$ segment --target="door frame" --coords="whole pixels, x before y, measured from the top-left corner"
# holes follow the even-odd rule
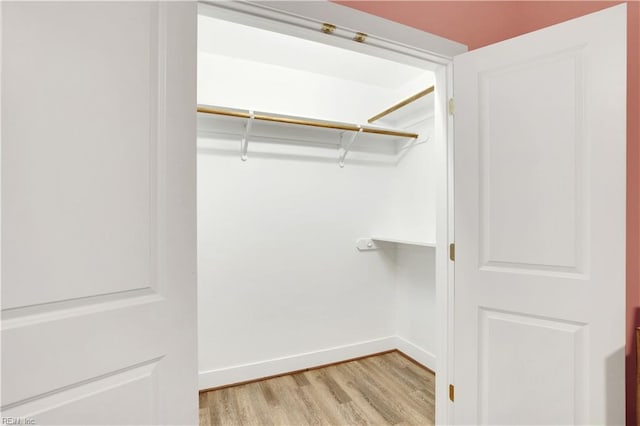
[[[453,406],[449,398],[449,386],[453,377],[454,264],[449,259],[449,244],[454,241],[453,168],[453,118],[449,110],[449,101],[453,96],[453,56],[468,51],[466,46],[410,27],[334,3],[322,1],[246,1],[219,2],[212,0],[201,0],[198,2],[216,11],[216,18],[264,29],[380,57],[394,61],[416,66],[432,71],[435,76],[435,140],[439,141],[435,150],[439,158],[437,174],[439,181],[437,185],[436,228],[436,312],[437,319],[436,366],[436,424],[449,424],[453,413]],[[319,30],[324,22],[336,25],[334,33],[328,36]],[[352,39],[356,32],[367,33],[366,43],[356,43]]]

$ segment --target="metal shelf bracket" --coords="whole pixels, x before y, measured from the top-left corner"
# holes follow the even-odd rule
[[[342,133],[341,140],[338,162],[340,167],[343,168],[345,159],[351,147],[355,141],[358,135],[363,132],[362,126],[358,125],[358,130],[350,135],[349,141],[345,144],[342,140],[344,136]]]
[[[248,137],[250,133],[253,122],[255,118],[255,115],[253,111],[249,111],[249,117],[245,126],[245,130],[241,142],[241,160],[246,162],[247,158],[248,142]]]

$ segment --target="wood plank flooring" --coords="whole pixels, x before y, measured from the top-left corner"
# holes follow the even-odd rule
[[[272,425],[276,426],[333,425],[433,425],[435,408],[435,377],[433,373],[417,365],[398,352],[394,351],[383,354],[303,372],[221,389],[200,393],[200,426],[219,425]]]

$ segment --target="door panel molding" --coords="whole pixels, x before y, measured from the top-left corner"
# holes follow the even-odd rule
[[[456,231],[455,286],[454,423],[462,424],[624,424],[625,301],[626,91],[626,4],[622,4],[463,54],[454,58],[455,112],[455,227]]]
[[[161,211],[157,207],[167,167],[158,163],[166,160],[166,97],[167,21],[165,7],[160,3],[142,3],[134,6],[148,8],[148,69],[128,76],[123,71],[117,78],[127,79],[146,78],[148,112],[135,116],[135,122],[147,117],[142,123],[135,123],[132,117],[120,126],[123,130],[104,126],[114,137],[94,142],[92,146],[103,145],[95,155],[108,154],[106,160],[115,167],[121,162],[122,155],[109,152],[111,144],[122,150],[133,144],[126,143],[142,137],[148,139],[148,152],[144,155],[149,179],[142,187],[140,182],[132,181],[130,185],[108,181],[107,175],[112,172],[105,168],[97,171],[91,183],[73,183],[75,176],[69,172],[59,182],[54,178],[48,183],[36,180],[36,171],[11,175],[16,178],[15,184],[25,187],[23,194],[31,190],[54,192],[68,183],[89,198],[94,189],[107,191],[106,197],[119,197],[125,202],[138,198],[148,203],[138,203],[136,210],[119,210],[113,206],[89,207],[89,217],[72,222],[65,218],[76,214],[72,210],[80,207],[81,199],[73,199],[66,195],[49,197],[50,206],[58,205],[53,214],[46,205],[24,206],[18,216],[28,212],[24,228],[10,227],[6,238],[14,240],[15,249],[7,252],[12,257],[5,262],[4,278],[8,288],[14,288],[10,282],[16,282],[20,290],[3,291],[3,312],[23,308],[28,312],[38,306],[47,309],[84,300],[88,303],[129,292],[135,293],[151,289],[159,292],[158,273],[158,236]],[[92,144],[76,137],[77,142],[69,142],[42,161],[51,167],[67,158],[76,157],[70,169],[82,173],[91,171],[81,161],[100,163],[103,157],[91,158],[91,150],[79,147]],[[135,232],[113,235],[110,228],[103,232],[99,229],[90,229],[90,223],[100,218],[105,225],[112,220],[118,221],[124,226],[133,227],[134,222],[147,222],[147,231],[141,226],[137,226]],[[127,96],[111,99],[102,107],[101,96],[92,99],[97,106],[86,105],[87,114],[116,114],[112,109]],[[113,238],[119,238],[124,253],[118,259],[125,264],[101,262],[88,252],[94,251],[109,260],[116,253],[111,249],[102,247],[114,244]],[[66,126],[55,129],[54,137],[65,129],[73,129],[73,124],[64,111],[59,120]],[[49,285],[36,291],[28,291],[28,286],[48,279]],[[86,72],[104,67],[100,60],[88,61]],[[30,153],[8,151],[7,158],[26,158]],[[25,204],[32,201],[9,195],[12,204]],[[18,114],[34,108],[32,103],[21,102]],[[79,233],[69,235],[59,234],[55,227]],[[57,253],[50,249],[53,244],[64,245],[63,249]],[[9,213],[3,218],[14,223],[19,219]],[[35,146],[39,134],[31,132],[29,136]],[[134,265],[146,255],[147,267],[141,269],[142,263]],[[30,248],[37,242],[42,248],[39,252]],[[19,242],[18,233],[23,239],[26,232],[30,235],[27,240]],[[89,78],[83,83],[88,88],[94,84]],[[75,40],[76,45],[83,46],[84,40]],[[42,266],[36,267],[32,265],[34,258]],[[39,106],[33,114],[43,114]],[[88,136],[95,139],[101,135],[97,134]],[[103,48],[113,48],[108,42]],[[122,269],[124,273],[115,273],[116,269]],[[83,285],[83,282],[92,282],[91,286]],[[117,134],[121,134],[122,138],[118,143]],[[46,185],[38,190],[36,185]],[[62,93],[59,89],[51,93]],[[53,49],[60,47],[54,43]]]
[[[2,3],[2,203],[2,407],[4,416],[31,417],[39,424],[195,424],[197,420],[196,252],[195,201],[196,10],[196,2],[62,2]]]

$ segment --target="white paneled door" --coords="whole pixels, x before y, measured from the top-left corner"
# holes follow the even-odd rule
[[[455,57],[454,65],[455,115],[455,386],[454,419],[456,424],[624,424],[625,266],[625,164],[626,6],[622,5]]]
[[[5,2],[1,3],[2,108],[2,423],[71,424],[197,424],[195,173],[196,7],[195,2]]]

